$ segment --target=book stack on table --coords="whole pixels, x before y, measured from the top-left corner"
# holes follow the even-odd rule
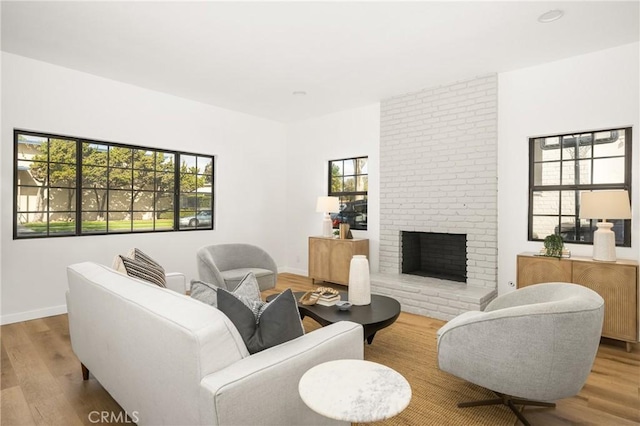
[[[325,306],[332,306],[336,304],[337,302],[341,300],[340,295],[334,292],[330,292],[326,291],[321,293],[319,298],[317,302],[318,305]]]

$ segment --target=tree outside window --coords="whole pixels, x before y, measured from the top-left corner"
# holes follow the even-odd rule
[[[15,215],[14,238],[42,237],[60,235],[75,235],[203,229],[213,229],[213,157],[209,156],[77,139],[15,130],[16,165],[15,172]],[[188,220],[197,214],[207,220]]]

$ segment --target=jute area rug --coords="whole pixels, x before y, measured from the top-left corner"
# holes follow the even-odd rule
[[[517,419],[506,407],[498,406],[476,407],[460,409],[456,406],[458,402],[495,398],[491,392],[442,371],[437,368],[436,331],[444,322],[402,312],[395,323],[377,333],[371,346],[365,343],[365,359],[391,367],[403,375],[411,385],[412,398],[408,407],[395,417],[367,425],[409,425],[413,426],[434,425],[462,425],[513,426]],[[304,318],[304,325],[307,332],[319,327],[311,318]]]

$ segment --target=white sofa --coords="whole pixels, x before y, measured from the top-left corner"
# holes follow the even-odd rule
[[[187,289],[185,276],[181,273],[172,272],[165,274],[166,282],[166,287],[171,290],[172,290],[181,294],[186,294]]]
[[[67,271],[69,284],[67,299],[72,347],[81,362],[130,416],[141,425],[315,425],[344,424],[321,416],[307,408],[300,398],[297,390],[300,377],[311,367],[331,359],[363,359],[363,332],[360,324],[341,322],[317,330],[278,346],[250,355],[235,327],[223,313],[212,307],[177,292],[125,276],[106,266],[87,262],[69,266]]]

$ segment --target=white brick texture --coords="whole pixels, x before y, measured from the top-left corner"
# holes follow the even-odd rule
[[[497,75],[493,74],[387,99],[381,102],[380,187],[381,197],[380,251],[379,267],[382,274],[400,274],[401,231],[436,232],[467,235],[467,286],[485,290],[476,302],[467,306],[479,306],[486,303],[486,295],[495,293],[497,280]],[[425,301],[420,310],[440,306],[439,310],[448,318],[454,313],[452,308],[464,313],[466,305],[439,298]],[[377,289],[398,296],[400,288],[386,288],[384,284]],[[416,304],[407,299],[405,305]]]

